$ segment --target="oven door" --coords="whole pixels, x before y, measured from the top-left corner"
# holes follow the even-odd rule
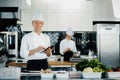
[[[4,48],[7,49],[7,34],[5,33],[0,33],[0,49]]]

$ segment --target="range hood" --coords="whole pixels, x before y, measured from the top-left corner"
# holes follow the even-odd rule
[[[17,18],[15,13],[19,12],[18,11],[18,7],[0,7],[0,31],[6,31],[6,27],[12,26],[16,26],[17,25],[17,21],[20,19]],[[9,14],[7,19],[7,17],[3,18],[2,15],[2,13],[11,13],[13,17],[11,18],[9,18]]]
[[[4,31],[6,27],[12,26],[16,26],[17,22],[18,19],[16,18],[11,19],[7,18],[9,19],[5,18],[7,19],[0,19],[0,30],[3,30]]]

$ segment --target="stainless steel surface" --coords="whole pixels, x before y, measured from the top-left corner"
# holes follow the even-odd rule
[[[18,45],[18,36],[17,32],[9,32],[5,31],[7,32],[0,32],[0,34],[5,34],[5,38],[4,41],[7,51],[8,49],[8,54],[11,54],[17,56],[18,52],[18,47],[17,49]]]
[[[7,42],[6,44],[7,39],[5,38],[7,38],[7,34],[5,33],[0,33],[0,48],[6,47],[5,48],[7,47]]]
[[[106,66],[115,67],[119,66],[119,35],[107,35],[103,34],[105,35],[100,35],[100,50],[101,56],[100,54],[100,59],[102,63],[108,65]]]
[[[120,66],[120,62],[119,49],[119,41],[120,43],[119,39],[120,41],[119,36],[119,24],[98,24],[97,27],[97,38],[98,48],[98,52],[99,56],[98,56],[101,62],[106,65],[110,67],[115,67]]]

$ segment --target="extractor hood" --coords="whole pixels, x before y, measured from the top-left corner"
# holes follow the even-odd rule
[[[16,26],[17,24],[18,19],[19,20],[16,16],[17,11],[18,13],[18,7],[0,7],[0,31],[6,31],[6,27],[12,26]],[[13,17],[11,18],[8,17],[7,19],[7,17],[3,18],[2,15],[2,13],[11,13]],[[8,16],[9,16],[9,15],[8,14]]]

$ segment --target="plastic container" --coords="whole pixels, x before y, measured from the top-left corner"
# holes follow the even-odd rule
[[[56,74],[56,78],[69,78],[69,73],[65,71],[57,71]]]
[[[54,72],[50,73],[41,73],[41,78],[53,78],[54,74],[55,76]]]
[[[82,72],[78,71],[71,71],[69,74],[71,78],[81,78],[82,76]]]
[[[108,78],[120,78],[120,72],[108,72]]]
[[[101,78],[101,72],[90,72],[86,73],[88,72],[83,72],[82,75],[83,78]]]
[[[19,79],[20,78],[20,74],[21,70],[20,68],[1,68],[0,71],[0,79]]]

